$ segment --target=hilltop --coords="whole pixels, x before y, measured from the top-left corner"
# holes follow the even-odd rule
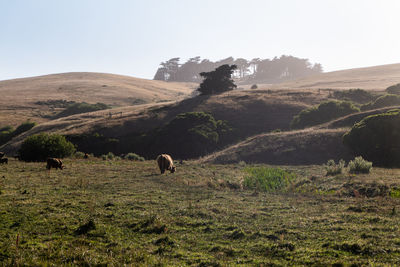
[[[94,103],[101,102],[116,107],[170,101],[176,101],[181,100],[191,94],[196,87],[196,84],[186,83],[170,83],[159,81],[149,80],[120,75],[101,73],[79,72],[53,74],[42,76],[0,81],[0,125],[13,124],[15,125],[29,118],[37,122],[44,122],[49,120],[47,116],[58,109],[44,105],[37,105],[39,101],[45,102],[51,100],[62,100],[80,102]]]

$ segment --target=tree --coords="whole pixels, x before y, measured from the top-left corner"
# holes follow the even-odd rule
[[[19,155],[21,160],[26,161],[45,161],[49,157],[63,158],[72,155],[75,151],[75,147],[71,142],[67,141],[65,137],[58,134],[53,134],[42,133],[30,136],[24,140],[19,151]]]
[[[237,87],[231,77],[232,73],[238,67],[235,65],[230,65],[226,64],[217,68],[213,71],[207,72],[200,72],[200,76],[204,78],[204,79],[200,86],[197,90],[199,91],[201,95],[208,95],[221,93],[232,90]]]
[[[343,143],[350,148],[351,148],[356,156],[361,156],[379,166],[396,167],[400,167],[400,110],[392,110],[386,113],[373,115],[366,117],[352,127],[352,129],[343,136]]]

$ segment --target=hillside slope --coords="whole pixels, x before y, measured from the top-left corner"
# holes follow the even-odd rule
[[[367,90],[384,90],[389,86],[395,84],[400,83],[400,64],[390,64],[388,65],[383,65],[370,67],[349,69],[345,70],[323,73],[292,81],[273,85],[259,85],[260,90],[265,88],[274,89],[341,89],[359,88]]]
[[[0,125],[12,124],[16,124],[29,118],[35,121],[40,122],[49,121],[46,117],[55,108],[44,105],[40,105],[34,104],[38,101],[59,100],[93,103],[99,102],[114,106],[122,106],[169,101],[181,100],[191,94],[196,87],[196,84],[184,83],[173,83],[135,78],[127,76],[101,73],[75,72],[77,73],[66,73],[56,74],[27,78],[16,79],[0,81]]]
[[[330,159],[337,161],[341,159],[349,160],[355,156],[348,148],[343,145],[342,138],[343,134],[349,130],[354,124],[367,116],[386,112],[392,109],[399,108],[399,106],[392,106],[348,115],[323,124],[302,130],[260,134],[228,147],[222,150],[202,158],[199,162],[222,164],[233,163],[243,161],[250,163],[285,164],[291,165],[304,164],[321,164],[325,163]]]
[[[29,135],[40,132],[55,132],[66,135],[79,135],[93,133],[98,133],[108,138],[116,138],[121,140],[122,146],[115,152],[121,152],[125,149],[131,149],[136,152],[145,155],[150,153],[146,147],[140,148],[136,147],[132,148],[127,145],[131,140],[167,123],[180,113],[196,111],[210,112],[217,120],[226,120],[233,129],[234,139],[239,140],[253,135],[278,129],[288,130],[290,122],[294,116],[303,109],[327,99],[327,94],[317,94],[309,92],[297,91],[256,91],[238,90],[219,95],[190,98],[180,102],[159,103],[117,108],[111,110],[111,117],[108,110],[100,111],[75,115],[43,123],[35,127],[21,136],[15,138],[2,149],[10,153],[15,153],[23,139]]]

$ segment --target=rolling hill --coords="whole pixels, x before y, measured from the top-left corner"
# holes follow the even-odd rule
[[[394,84],[400,83],[400,64],[387,64],[389,65],[372,66],[374,67],[357,68],[344,70],[329,72],[319,74],[292,81],[272,85],[268,84],[268,85],[263,84],[257,85],[261,89],[339,89],[343,89],[360,88],[366,90],[383,90]]]
[[[27,132],[13,139],[0,149],[10,154],[15,154],[24,138],[32,134],[43,132],[54,132],[73,137],[90,136],[97,133],[104,138],[116,139],[120,144],[114,147],[116,153],[135,152],[150,158],[156,153],[149,151],[148,147],[135,144],[141,137],[155,131],[175,118],[179,113],[201,111],[210,113],[218,120],[226,120],[233,131],[230,142],[226,148],[216,152],[223,147],[215,147],[214,154],[203,157],[201,162],[226,163],[243,161],[276,164],[317,164],[326,162],[330,158],[337,160],[341,158],[348,159],[353,155],[341,144],[341,136],[355,122],[368,115],[383,112],[388,108],[354,114],[308,129],[291,132],[289,126],[291,119],[302,110],[325,101],[334,99],[331,89],[347,89],[358,87],[370,90],[382,91],[388,86],[400,82],[400,64],[388,65],[340,71],[323,74],[288,83],[270,86],[260,84],[258,89],[240,89],[217,95],[186,98],[193,92],[194,84],[169,83],[139,79],[109,74],[87,73],[68,73],[5,81],[0,82],[0,92],[7,96],[7,100],[3,99],[0,120],[36,118],[41,123]],[[41,115],[46,112],[35,106],[35,101],[46,100],[56,100],[60,99],[91,102],[101,102],[113,105],[113,109],[80,114],[52,120]],[[84,151],[90,152],[90,147],[86,146]]]
[[[29,119],[38,122],[44,122],[49,120],[48,116],[54,114],[58,109],[48,105],[38,105],[37,101],[61,100],[92,103],[101,102],[116,107],[160,102],[181,100],[191,94],[196,87],[196,84],[186,83],[173,83],[135,78],[127,76],[101,73],[77,72],[75,73],[69,73],[53,74],[35,77],[0,81],[0,126],[10,124],[15,126],[22,121]]]

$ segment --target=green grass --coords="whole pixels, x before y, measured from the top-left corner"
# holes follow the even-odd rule
[[[87,160],[71,159],[64,160],[65,169],[48,173],[44,163],[27,163],[10,160],[9,165],[0,165],[0,265],[78,265],[189,266],[327,265],[337,263],[345,265],[397,265],[400,254],[400,216],[394,211],[399,209],[400,200],[388,194],[400,187],[400,170],[374,168],[370,174],[325,176],[324,166],[289,166],[284,169],[297,174],[286,192],[266,192],[242,189],[241,185],[248,173],[244,168],[263,168],[269,166],[201,165],[186,161],[177,165],[177,173],[160,175],[155,161],[136,161],[124,160],[104,161],[93,157]],[[369,197],[372,191],[376,192],[376,197]]]
[[[244,180],[244,184],[247,188],[256,189],[267,192],[284,191],[289,185],[296,178],[295,174],[283,170],[279,168],[263,167],[248,167],[244,169],[248,174]]]

